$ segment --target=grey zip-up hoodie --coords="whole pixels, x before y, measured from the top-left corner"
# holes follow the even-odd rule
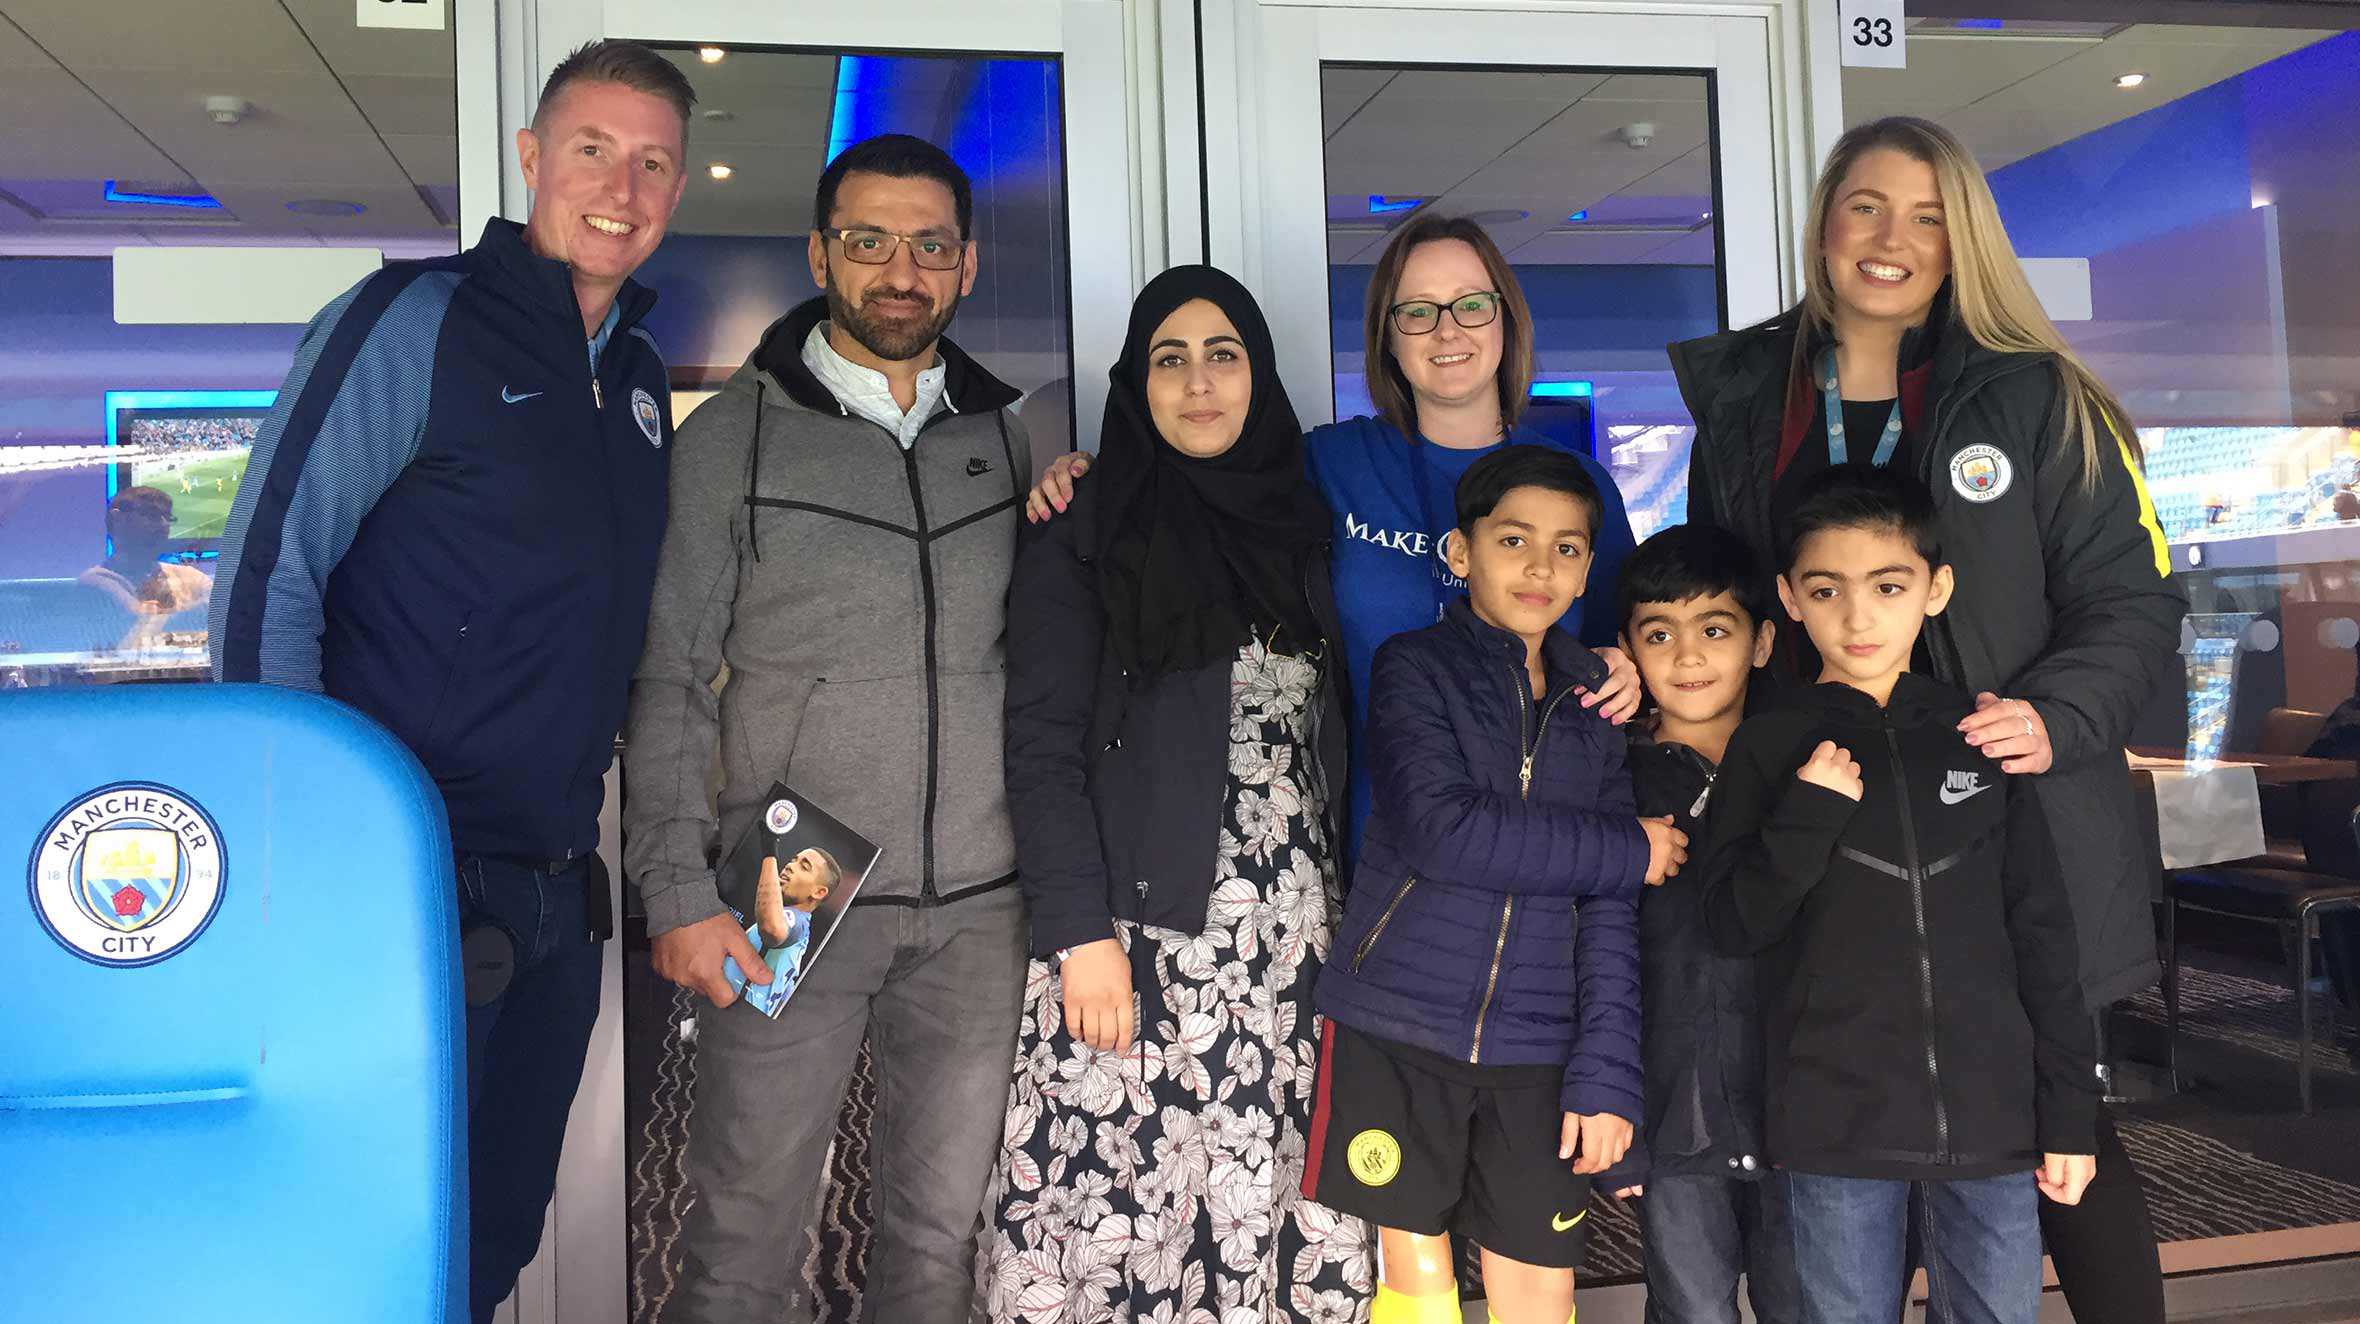
[[[1028,442],[1006,409],[1019,397],[944,339],[945,401],[907,452],[887,429],[846,411],[801,363],[802,344],[827,312],[816,298],[774,323],[749,361],[677,431],[668,522],[625,735],[624,867],[645,903],[651,936],[724,912],[711,862],[746,830],[773,780],[782,780],[883,849],[860,903],[920,904],[957,899],[1013,882],[1015,857],[1002,771],[1005,607],[1021,515]],[[717,747],[722,775],[717,806],[707,794]],[[725,663],[729,677],[717,696],[711,687]]]

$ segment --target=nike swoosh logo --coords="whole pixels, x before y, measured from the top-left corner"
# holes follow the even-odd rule
[[[1949,788],[1943,788],[1938,793],[1939,801],[1946,806],[1955,805],[1992,788],[1992,784],[1984,784],[1962,791],[1955,791]]]
[[[544,391],[538,391],[522,394],[514,394],[504,386],[501,395],[504,403],[513,404],[529,400],[545,393]]]
[[[1552,1231],[1560,1233],[1569,1230],[1583,1220],[1589,1212],[1585,1209],[1569,1219],[1559,1216],[1553,1216],[1551,1221]]]

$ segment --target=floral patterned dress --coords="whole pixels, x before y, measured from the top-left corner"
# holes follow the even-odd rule
[[[1316,1066],[1313,993],[1337,906],[1314,736],[1320,690],[1317,662],[1250,642],[1233,665],[1228,802],[1205,929],[1196,935],[1117,921],[1123,946],[1152,942],[1160,999],[1142,1010],[1139,1042],[1122,1054],[1092,1050],[1065,1033],[1061,982],[1050,962],[1031,962],[1003,1147],[991,1190],[996,1216],[977,1261],[983,1308],[991,1321],[1032,1324],[1258,1324],[1262,1321],[1361,1324],[1374,1289],[1374,1238],[1366,1224],[1307,1201],[1300,1194]]]

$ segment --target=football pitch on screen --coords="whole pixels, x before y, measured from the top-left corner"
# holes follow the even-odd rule
[[[249,454],[243,451],[175,466],[135,469],[135,483],[164,491],[173,501],[171,536],[176,539],[219,538],[224,532],[239,481],[247,466]]]

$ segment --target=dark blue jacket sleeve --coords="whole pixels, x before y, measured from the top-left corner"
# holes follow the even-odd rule
[[[379,271],[331,303],[310,324],[260,434],[226,526],[211,609],[210,646],[216,680],[265,682],[318,691],[321,686],[320,644],[328,579],[370,511],[417,454],[428,416],[436,342],[459,274],[405,270]]]
[[[1375,803],[1397,828],[1397,848],[1411,869],[1443,882],[1495,892],[1552,895],[1634,895],[1646,871],[1649,847],[1632,810],[1586,810],[1529,801],[1483,788],[1476,780],[1445,703],[1442,686],[1415,645],[1415,636],[1406,634],[1379,647],[1372,666],[1368,744]],[[1626,803],[1630,792],[1618,750],[1610,781],[1619,780]]]

